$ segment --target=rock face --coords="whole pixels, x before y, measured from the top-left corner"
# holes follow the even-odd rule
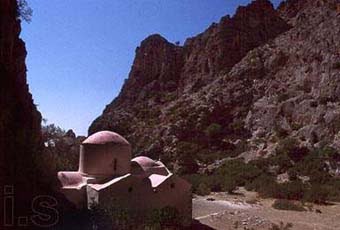
[[[26,201],[28,197],[36,191],[34,184],[37,175],[34,173],[33,156],[40,146],[40,128],[41,116],[33,102],[31,94],[29,92],[26,80],[26,67],[25,63],[26,51],[24,42],[19,37],[21,29],[18,17],[17,4],[16,0],[2,0],[0,3],[0,158],[0,183],[1,187],[4,185],[14,186],[16,197],[18,203]]]
[[[185,87],[192,86],[195,91],[216,78],[216,74],[223,72],[227,72],[238,62],[245,56],[248,51],[258,46],[275,37],[286,30],[290,27],[280,18],[270,2],[266,0],[258,0],[245,7],[239,7],[236,12],[233,18],[229,16],[222,17],[219,23],[214,23],[204,32],[196,37],[187,39],[184,45],[185,51],[185,64],[182,75],[183,82]]]
[[[340,149],[339,125],[340,119],[339,83],[340,75],[340,29],[339,3],[335,0],[292,0],[284,1],[276,11],[270,2],[265,0],[256,0],[247,6],[238,8],[234,17],[224,16],[218,24],[214,24],[201,34],[193,38],[188,39],[182,47],[173,45],[157,34],[146,39],[137,50],[136,57],[129,76],[120,94],[93,123],[89,129],[89,134],[104,129],[116,131],[127,137],[134,147],[135,154],[143,153],[153,157],[161,157],[163,161],[167,159],[180,165],[211,162],[216,159],[241,154],[247,159],[272,153],[280,139],[286,137],[296,137],[301,144],[310,147],[327,144]],[[197,166],[190,169],[195,172]]]

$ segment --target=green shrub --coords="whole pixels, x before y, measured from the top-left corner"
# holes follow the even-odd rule
[[[276,173],[278,174],[285,173],[288,169],[292,167],[293,165],[291,160],[286,153],[276,153],[278,154],[274,156],[267,160],[270,162],[268,162],[269,166],[278,166],[277,172]]]
[[[234,120],[233,123],[232,122],[229,128],[233,131],[234,134],[238,135],[242,135],[242,132],[243,134],[245,129],[244,128],[245,125],[243,120]]]
[[[337,62],[333,64],[333,68],[336,69],[340,69],[340,62]]]
[[[211,124],[206,128],[205,133],[208,137],[213,138],[217,136],[221,133],[222,127],[220,124],[216,123],[213,123]]]
[[[214,174],[212,175],[210,175],[207,179],[207,183],[209,186],[212,192],[219,192],[223,191],[223,178],[224,180],[223,176]]]
[[[302,128],[304,126],[302,124],[295,122],[291,124],[292,129],[294,130],[298,130]]]
[[[205,179],[207,176],[208,175],[194,174],[186,174],[188,175],[183,175],[182,177],[189,182],[192,186],[192,190],[195,194],[196,192],[198,187],[201,183],[205,181]]]
[[[309,154],[309,152],[308,148],[304,147],[297,147],[293,148],[288,154],[288,157],[295,162],[301,161],[305,157]]]
[[[274,194],[275,199],[276,198],[293,200],[301,200],[304,196],[306,190],[306,186],[299,181],[292,181],[294,182],[289,182],[281,184],[279,184],[278,194]]]
[[[211,190],[215,192],[222,191],[226,191],[231,193],[239,186],[243,186],[248,190],[258,192],[260,196],[288,200],[301,200],[320,204],[325,203],[329,200],[334,201],[340,201],[340,179],[333,178],[329,173],[325,161],[325,157],[331,164],[337,161],[338,157],[338,153],[333,149],[327,147],[310,151],[298,149],[296,153],[297,147],[296,140],[287,138],[281,142],[276,155],[266,158],[254,160],[246,163],[241,159],[226,161],[210,175],[197,175],[199,174],[190,175],[188,180],[193,184],[193,192],[204,195],[209,194]],[[277,183],[277,174],[286,172],[287,172],[291,181],[281,184]],[[309,176],[309,183],[302,183],[298,176]],[[278,166],[277,170],[273,170],[273,166]]]
[[[327,183],[330,179],[331,177],[327,170],[327,167],[324,161],[324,156],[322,152],[319,152],[322,150],[317,150],[313,151],[300,162],[297,163],[294,168],[296,169],[299,174],[300,175],[309,176],[310,178],[310,182],[313,183],[319,184],[323,184]]]
[[[226,162],[218,169],[217,173],[222,176],[226,178],[231,178],[236,181],[237,186],[243,186],[249,181],[251,181],[260,175],[261,175],[262,171],[255,166],[244,162],[241,160],[232,160]]]
[[[327,186],[324,186],[316,184],[315,185],[311,185],[313,186],[308,190],[306,192],[304,196],[304,200],[310,202],[318,204],[325,204],[329,197],[329,194],[332,192],[332,188]]]
[[[265,159],[259,159],[249,162],[248,164],[260,170],[260,174],[251,180],[246,181],[245,186],[247,190],[257,191],[262,197],[270,197],[279,199],[294,200],[302,200],[322,204],[328,201],[340,201],[340,180],[333,177],[329,172],[329,166],[325,163],[326,159],[331,165],[336,165],[340,157],[338,152],[334,149],[326,146],[312,151],[303,148],[299,148],[295,139],[287,138],[281,141],[277,150],[277,155],[275,155]],[[277,174],[287,172],[290,178],[290,182],[279,184],[276,181]],[[299,176],[308,176],[309,178],[308,183],[302,183],[299,178]],[[277,170],[273,170],[273,166],[278,166]],[[238,171],[237,169],[228,168],[231,170]],[[235,176],[240,176],[237,172]]]
[[[295,168],[291,168],[287,171],[289,178],[289,180],[294,181],[298,179],[298,172]]]
[[[272,157],[268,158],[259,158],[255,160],[250,161],[249,164],[250,164],[259,169],[265,173],[268,173],[269,175],[269,170],[268,170],[270,165],[272,164],[272,160],[271,159]]]
[[[17,17],[27,22],[31,22],[33,12],[31,8],[28,4],[26,0],[17,0]]]
[[[284,199],[278,199],[277,201],[276,199],[272,206],[274,208],[279,210],[283,210],[300,211],[306,211],[306,210],[302,205],[292,201]]]
[[[201,183],[197,188],[196,193],[198,194],[196,195],[206,196],[204,195],[209,195],[211,192],[211,190],[209,186],[205,183]]]
[[[340,202],[340,179],[338,178],[332,178],[328,183],[326,186],[328,187],[328,200],[338,202]]]
[[[328,146],[323,146],[325,147],[316,150],[318,156],[323,157],[324,157],[330,158],[331,162],[332,160],[335,161],[340,161],[340,155],[338,151],[332,147]]]
[[[277,153],[282,154],[287,154],[287,156],[290,152],[294,151],[294,149],[298,147],[298,141],[294,138],[289,137],[280,141],[277,149]]]
[[[199,146],[193,143],[187,142],[179,142],[177,145],[177,151],[176,155],[180,166],[179,174],[189,174],[196,173],[198,169],[198,165],[196,160],[199,147]]]
[[[226,177],[223,179],[222,186],[222,190],[228,192],[230,194],[232,194],[237,187],[238,183],[237,181],[230,177]]]
[[[277,194],[279,189],[276,180],[276,178],[267,174],[263,174],[251,181],[245,185],[245,188],[250,191],[257,191],[261,196],[266,197],[274,197],[276,193]]]

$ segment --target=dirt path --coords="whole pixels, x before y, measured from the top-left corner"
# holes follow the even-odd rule
[[[200,222],[215,229],[266,229],[270,229],[273,223],[278,224],[279,225],[281,221],[285,224],[290,223],[294,226],[290,229],[303,230],[340,230],[340,204],[336,204],[327,206],[320,206],[314,205],[310,211],[301,212],[280,210],[273,209],[271,206],[274,200],[270,199],[262,199],[258,198],[256,193],[248,192],[241,188],[238,195],[227,195],[224,193],[215,193],[204,197],[198,196],[193,199],[193,217]],[[320,210],[322,213],[318,213],[314,210]]]

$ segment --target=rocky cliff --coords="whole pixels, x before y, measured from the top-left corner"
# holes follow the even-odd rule
[[[32,97],[29,91],[26,79],[26,67],[25,63],[26,51],[24,42],[19,37],[21,29],[20,25],[19,14],[16,0],[2,0],[0,3],[0,158],[0,186],[6,185],[13,186],[16,197],[17,206],[25,206],[22,202],[30,202],[27,198],[37,190],[35,181],[37,180],[37,174],[35,174],[34,155],[40,146],[40,128],[41,116],[33,102]]]
[[[331,145],[339,149],[340,113],[339,95],[340,63],[339,29],[340,27],[339,4],[336,0],[290,0],[282,2],[277,11],[268,0],[256,0],[247,6],[238,8],[233,17],[224,16],[219,23],[212,24],[207,30],[195,37],[188,39],[183,46],[176,46],[158,35],[153,35],[142,42],[140,47],[136,49],[136,57],[129,76],[120,94],[112,103],[108,105],[101,116],[95,120],[89,129],[89,133],[104,129],[116,131],[127,137],[134,145],[136,154],[143,154],[175,162],[174,166],[183,164],[192,165],[212,162],[216,159],[239,155],[248,159],[273,153],[280,139],[290,137],[298,139],[300,144],[309,147],[324,145]],[[192,172],[198,168],[194,167],[188,170]]]

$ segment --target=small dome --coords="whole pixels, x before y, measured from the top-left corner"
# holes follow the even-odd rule
[[[145,168],[159,167],[163,165],[159,164],[153,160],[147,157],[143,156],[138,156],[140,157],[136,157],[131,160],[132,161],[133,161],[139,164],[142,168],[147,169]]]
[[[118,134],[114,132],[108,131],[101,131],[91,135],[81,143],[84,144],[106,144],[111,143],[123,145],[130,145],[128,141],[124,138]]]
[[[143,156],[139,156],[132,159],[132,168],[133,174],[154,174],[167,175],[170,173],[169,172],[163,163],[159,161],[155,161],[147,157]]]

